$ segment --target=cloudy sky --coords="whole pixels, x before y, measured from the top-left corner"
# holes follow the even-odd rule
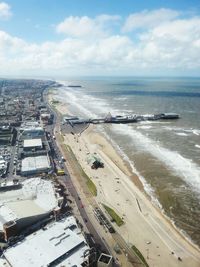
[[[200,0],[172,0],[164,1],[142,0],[138,1],[130,0],[22,0],[10,0],[4,2],[0,2],[0,76],[60,76],[103,75],[164,76],[200,76]]]

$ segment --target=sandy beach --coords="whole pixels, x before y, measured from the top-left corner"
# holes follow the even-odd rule
[[[106,138],[106,137],[99,133],[94,125],[90,125],[85,131],[80,134],[74,135],[70,133],[64,135],[64,142],[69,145],[84,170],[96,185],[97,189],[97,196],[93,198],[103,210],[102,204],[105,204],[114,209],[117,213],[126,222],[120,227],[113,225],[119,234],[125,239],[128,244],[133,244],[139,249],[150,266],[171,266],[200,267],[200,250],[188,241],[176,230],[168,219],[164,217],[161,211],[151,203],[149,199],[144,192],[142,184],[138,176],[129,169],[124,161]],[[95,170],[90,167],[87,160],[89,155],[95,154],[104,162],[104,168],[100,168]],[[62,114],[69,114],[66,104],[58,103],[55,108]],[[51,102],[53,98],[53,94],[49,94],[49,101]],[[180,256],[181,261],[177,260]]]

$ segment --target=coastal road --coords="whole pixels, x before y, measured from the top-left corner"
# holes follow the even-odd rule
[[[76,189],[74,185],[66,164],[64,164],[65,175],[61,178],[64,183],[65,183],[66,187],[73,198],[78,208],[80,214],[91,237],[92,237],[91,240],[94,240],[94,245],[100,247],[101,251],[105,252],[106,253],[111,254],[109,247],[106,243],[97,232],[95,228],[91,222],[88,216],[84,206]],[[60,158],[64,156],[64,152],[61,147],[59,143],[60,131],[60,118],[57,114],[48,103],[47,96],[48,95],[44,94],[44,100],[47,105],[51,111],[54,115],[53,125],[47,125],[46,127],[46,131],[47,131],[51,134],[51,138],[54,134],[56,138],[55,141],[52,137],[52,142],[58,158]],[[115,263],[115,266],[119,266],[119,265]]]

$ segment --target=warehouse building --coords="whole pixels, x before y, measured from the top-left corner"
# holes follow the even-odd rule
[[[43,145],[42,147],[42,142],[41,138],[36,138],[38,139],[25,139],[23,142],[23,146],[24,150],[33,150],[31,149],[37,150],[42,149]]]
[[[51,169],[50,160],[48,156],[49,155],[41,155],[39,156],[31,157],[27,157],[23,159],[22,158],[21,169],[21,174],[26,176],[27,175],[31,175],[41,173],[46,173],[50,171]]]
[[[20,139],[31,139],[40,138],[44,136],[44,130],[40,125],[38,122],[34,121],[29,121],[31,122],[25,122],[21,127],[19,131],[20,133]]]
[[[32,178],[23,182],[21,187],[16,188],[12,190],[8,189],[1,192],[0,197],[0,238],[7,240],[12,236],[18,235],[20,231],[28,226],[33,224],[48,216],[51,212],[57,208],[59,203],[62,199],[55,192],[53,184],[49,181],[38,178]]]
[[[74,266],[78,267],[87,266],[89,250],[88,246],[76,223],[75,218],[71,216],[67,217],[67,218],[57,221],[34,233],[26,237],[25,239],[14,246],[9,248],[5,252],[4,250],[2,261],[4,261],[4,267],[7,263],[11,264],[7,266],[17,267],[28,266],[38,267],[45,266],[61,266],[70,267]]]

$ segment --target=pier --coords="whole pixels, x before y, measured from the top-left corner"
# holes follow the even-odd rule
[[[148,115],[139,115],[133,114],[135,115],[121,116],[122,115],[113,116],[109,113],[105,118],[100,118],[90,119],[92,118],[86,119],[81,119],[77,117],[65,117],[63,118],[63,122],[64,124],[67,123],[71,125],[73,128],[73,125],[80,124],[94,124],[107,123],[122,124],[131,123],[135,123],[143,121],[147,121],[166,120],[170,120],[179,119],[180,117],[178,114],[174,113],[164,113]]]

